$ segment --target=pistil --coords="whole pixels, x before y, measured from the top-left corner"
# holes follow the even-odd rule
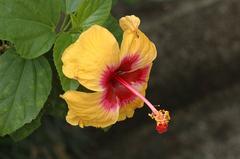
[[[168,127],[168,123],[170,119],[169,112],[164,110],[162,110],[158,111],[145,97],[133,88],[130,84],[120,77],[116,75],[114,78],[126,88],[139,98],[146,103],[146,105],[150,108],[152,112],[149,116],[156,121],[157,124],[156,129],[160,134],[166,132]]]

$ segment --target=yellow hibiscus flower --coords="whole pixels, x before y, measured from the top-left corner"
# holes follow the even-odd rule
[[[156,58],[157,51],[155,45],[147,38],[145,34],[138,29],[141,20],[136,15],[122,17],[119,22],[123,32],[123,39],[120,48],[114,36],[106,29],[98,25],[94,25],[80,35],[77,41],[70,45],[64,52],[62,58],[63,65],[62,69],[65,76],[69,78],[77,80],[80,84],[95,92],[93,93],[89,93],[70,90],[64,93],[61,97],[67,102],[69,110],[66,118],[67,122],[72,125],[100,127],[102,128],[107,127],[117,122],[133,116],[135,109],[143,106],[144,102],[152,111],[151,117],[156,120],[158,132],[162,133],[166,131],[170,119],[168,112],[163,110],[157,111],[153,105],[144,97],[153,60]]]

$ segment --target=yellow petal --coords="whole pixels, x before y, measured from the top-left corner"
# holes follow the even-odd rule
[[[107,127],[117,122],[119,114],[119,107],[117,104],[110,108],[103,105],[102,100],[103,92],[87,93],[75,91],[68,91],[61,97],[67,102],[69,110],[66,118],[67,122],[71,124],[72,125],[78,125],[81,127],[87,126],[100,127],[102,128]]]
[[[65,50],[62,57],[63,67],[62,67],[64,75],[65,75],[69,78],[75,79],[79,81],[79,83],[83,85],[87,88],[94,91],[102,91],[103,89],[100,83],[101,77],[103,73],[107,68],[111,66],[118,65],[119,61],[119,56],[118,58],[119,51],[119,47],[117,42],[113,35],[106,29],[98,25],[94,25],[80,35],[79,39]]]
[[[119,21],[120,26],[124,32],[125,31],[128,30],[135,31],[137,30],[140,24],[140,19],[137,17],[133,15],[129,16],[126,16],[121,18]]]
[[[79,125],[80,118],[74,113],[74,111],[69,110],[66,117],[66,121],[72,125],[75,126]]]
[[[128,30],[124,32],[123,36],[123,40],[121,46],[120,56],[120,60],[122,60],[126,58],[133,57],[136,59],[134,64],[131,66],[133,67],[132,70],[136,70],[145,66],[152,63],[155,58],[156,58],[157,52],[155,45],[146,37],[146,35],[139,30],[138,30],[135,32],[133,32],[129,30]]]

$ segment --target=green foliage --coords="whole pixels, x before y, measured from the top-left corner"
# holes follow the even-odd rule
[[[60,4],[60,0],[4,0],[0,0],[0,39],[11,41],[15,46],[18,54],[23,57],[28,59],[37,57],[43,54],[49,50],[52,46],[55,40],[56,36],[55,30],[60,16],[60,11],[61,7]]]
[[[123,33],[119,25],[117,20],[111,15],[110,15],[104,24],[104,28],[105,26],[111,33],[112,31],[112,33],[115,37],[120,44],[122,40],[122,35]]]
[[[108,17],[109,16],[112,4],[112,1],[110,0],[82,0],[79,7],[76,12],[76,13],[71,16],[73,28],[74,31],[81,31],[86,29],[90,26],[94,24],[103,24]]]
[[[51,88],[51,71],[50,66],[45,58],[41,57],[33,60],[26,60],[22,58],[17,55],[14,49],[7,50],[7,52],[0,56],[0,88],[1,92],[0,97],[0,137],[13,132],[25,124],[30,122],[35,119],[43,106],[50,92]]]
[[[66,0],[66,13],[69,14],[77,10],[78,7],[83,0]]]
[[[50,115],[57,118],[64,119],[66,119],[65,118],[67,114],[67,104],[60,98],[60,94],[63,94],[64,92],[61,86],[61,84],[58,73],[55,66],[54,61],[51,61],[50,64],[52,68],[53,72],[53,76],[52,89],[50,95],[47,100],[44,108],[45,114]]]
[[[30,134],[41,125],[41,117],[45,114],[60,117],[65,117],[67,109],[66,105],[63,100],[59,98],[59,95],[68,90],[74,90],[91,92],[85,88],[80,86],[77,81],[65,77],[62,71],[62,63],[61,58],[65,49],[78,38],[80,33],[92,25],[97,24],[104,26],[113,33],[120,43],[122,36],[122,32],[116,19],[110,15],[112,4],[112,0],[0,0],[0,38],[3,42],[0,45],[0,109],[0,136],[10,135],[16,141],[22,140]],[[114,5],[117,0],[113,0]]]

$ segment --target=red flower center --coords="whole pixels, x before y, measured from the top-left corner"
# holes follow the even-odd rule
[[[137,86],[145,84],[148,75],[150,70],[150,65],[140,69],[135,70],[133,67],[139,62],[139,56],[129,56],[124,58],[119,66],[108,67],[104,73],[103,72],[103,77],[101,81],[102,86],[105,88],[104,93],[102,100],[102,103],[106,109],[110,110],[118,107],[119,106],[121,107],[128,103],[132,101],[137,97],[144,101],[149,108],[150,108],[152,112],[149,116],[157,122],[156,130],[161,134],[167,131],[168,127],[168,123],[170,119],[169,112],[164,110],[158,111],[140,92],[141,90],[137,88]]]
[[[133,66],[138,62],[139,62],[139,56],[135,55],[133,56],[128,56],[124,58],[121,62],[119,66],[116,66],[108,67],[106,71],[104,71],[103,77],[101,81],[102,86],[105,88],[104,96],[102,101],[104,106],[108,109],[114,108],[117,105],[122,106],[134,100],[137,97],[132,92],[125,87],[117,80],[115,79],[118,77],[122,79],[127,82],[127,83],[133,87],[136,87],[146,82],[146,79],[150,69],[150,65],[143,68],[136,70],[132,70]]]

